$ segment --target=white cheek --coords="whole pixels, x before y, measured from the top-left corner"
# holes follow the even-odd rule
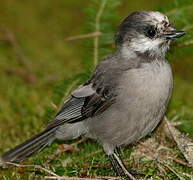
[[[136,51],[143,53],[148,51],[153,54],[156,53],[166,53],[163,51],[166,51],[168,47],[169,46],[165,46],[161,47],[160,46],[163,42],[163,40],[161,39],[151,39],[147,37],[142,36],[137,39],[132,41],[131,44],[130,44],[133,50]]]

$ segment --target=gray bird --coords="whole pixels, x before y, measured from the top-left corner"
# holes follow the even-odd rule
[[[169,100],[171,96],[173,84],[173,79],[170,65],[165,58],[165,54],[168,49],[171,40],[182,36],[186,33],[183,31],[178,31],[172,28],[167,17],[159,12],[145,11],[138,11],[131,14],[122,22],[116,35],[116,42],[117,48],[116,52],[99,63],[91,77],[87,82],[72,92],[70,97],[64,104],[53,120],[49,122],[45,130],[7,152],[1,156],[1,162],[20,162],[36,152],[38,152],[52,143],[55,139],[64,140],[68,140],[83,136],[95,139],[103,146],[104,151],[108,156],[117,175],[134,179],[130,172],[126,169],[118,153],[117,148],[131,144],[138,141],[154,130],[159,123],[163,118],[166,111]]]

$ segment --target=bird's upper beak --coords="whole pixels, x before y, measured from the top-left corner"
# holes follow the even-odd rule
[[[180,31],[172,28],[170,29],[169,29],[165,32],[162,34],[162,38],[163,37],[167,39],[173,39],[178,38],[186,34],[186,32],[184,31]]]

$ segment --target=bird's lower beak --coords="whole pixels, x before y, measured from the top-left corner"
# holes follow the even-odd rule
[[[173,39],[178,38],[186,34],[186,32],[185,31],[171,30],[166,32],[163,34],[163,38],[164,37],[167,39]]]

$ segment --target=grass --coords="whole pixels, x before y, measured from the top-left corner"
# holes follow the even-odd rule
[[[8,43],[0,41],[0,103],[0,153],[4,152],[23,141],[43,128],[48,120],[45,117],[45,112],[51,104],[54,94],[53,90],[57,84],[63,82],[64,76],[66,80],[74,75],[84,71],[81,60],[83,48],[79,42],[65,42],[64,39],[69,36],[80,33],[84,15],[82,10],[86,3],[78,2],[74,0],[71,2],[67,1],[55,2],[48,0],[47,1],[33,2],[5,1],[1,2],[0,10],[1,14],[0,19],[2,25],[8,27],[15,35],[22,49],[22,53],[29,58],[29,63],[31,71],[37,76],[37,80],[34,84],[24,80],[22,77],[15,74],[11,75],[4,72],[11,68],[17,69],[26,70],[23,66],[19,65],[15,53]],[[99,153],[89,157],[86,156],[93,152],[100,150],[101,146],[92,141],[86,141],[78,146],[79,152],[67,152],[62,154],[49,163],[47,159],[58,150],[58,145],[62,142],[56,142],[48,148],[24,162],[27,164],[43,164],[59,175],[64,176],[78,176],[82,177],[89,176],[113,176],[110,166],[106,165],[108,161],[104,153]],[[185,59],[179,56],[176,60],[172,62],[175,78],[174,91],[168,112],[168,117],[174,121],[179,121],[183,123],[179,128],[183,132],[188,133],[190,137],[193,137],[193,86],[192,82],[193,78],[192,67],[193,67],[192,56],[188,55]],[[13,168],[0,171],[0,179],[8,180],[11,179],[42,179],[46,173],[30,169]],[[141,157],[138,162],[134,162],[132,158],[128,160],[128,168],[137,169],[142,171],[147,175],[152,175],[155,180],[163,179],[157,166],[155,161],[144,159]],[[172,162],[171,166],[177,172],[184,172],[192,174],[192,169]],[[182,156],[174,144],[172,142],[170,145],[177,158],[184,160]],[[166,168],[166,172],[169,179],[178,179],[177,175]],[[123,157],[128,158],[133,148],[125,148]],[[149,6],[142,0],[144,7],[156,7],[151,4]],[[128,8],[133,9],[140,8],[134,5]],[[124,10],[126,6],[123,6],[123,14],[126,14],[128,10]],[[65,142],[69,144],[77,140]],[[76,23],[72,22],[72,18],[76,20]],[[57,111],[53,107],[51,111]],[[12,20],[14,16],[17,21]]]

